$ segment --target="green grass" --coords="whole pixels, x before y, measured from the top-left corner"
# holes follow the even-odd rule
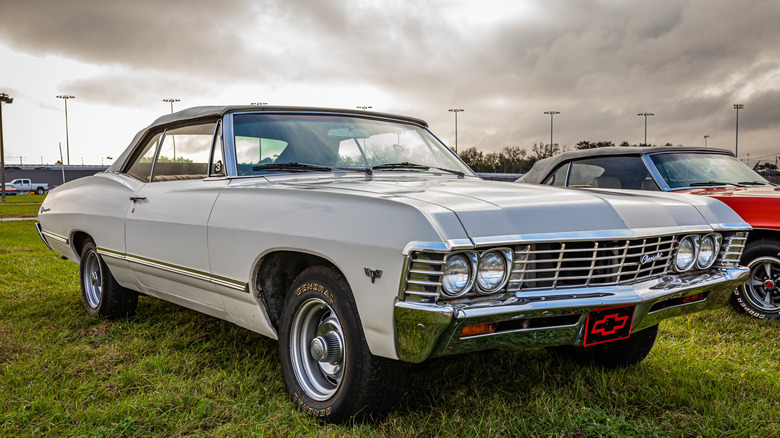
[[[23,203],[37,203],[39,204],[45,199],[46,195],[13,195],[9,196],[6,196],[6,204]]]
[[[386,420],[375,424],[327,425],[297,412],[287,398],[278,361],[276,342],[235,326],[152,298],[141,297],[137,316],[128,320],[108,321],[87,316],[80,303],[77,264],[61,260],[40,242],[32,222],[0,223],[0,436],[126,436],[130,437],[233,436],[520,436],[578,437],[607,436],[665,437],[780,436],[780,324],[738,316],[730,308],[663,322],[656,346],[645,361],[632,368],[615,371],[573,365],[542,349],[513,352],[495,351],[437,359],[412,369],[400,407]]]
[[[38,213],[41,204],[46,195],[15,195],[11,196],[6,196],[6,203],[0,203],[0,218],[20,217],[36,217]]]

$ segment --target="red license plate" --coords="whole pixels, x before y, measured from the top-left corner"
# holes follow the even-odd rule
[[[595,309],[589,313],[586,324],[585,338],[583,344],[585,347],[628,338],[630,337],[635,305],[628,306],[620,306]]]

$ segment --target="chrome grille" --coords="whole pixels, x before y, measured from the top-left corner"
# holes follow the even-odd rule
[[[724,267],[733,267],[738,265],[747,240],[748,232],[738,232],[729,236],[725,236],[721,247],[721,251],[719,255],[719,261],[717,264]]]
[[[669,266],[675,244],[675,236],[663,236],[641,239],[601,241],[562,242],[538,243],[516,246],[515,258],[508,286],[509,291],[582,287],[594,285],[614,285],[639,281],[664,274]]]
[[[662,276],[670,272],[678,242],[684,235],[669,235],[647,238],[593,241],[553,242],[543,242],[515,245],[504,245],[512,248],[514,258],[510,275],[505,291],[518,292],[548,289],[559,289],[630,284]],[[413,252],[407,260],[406,274],[401,285],[401,299],[435,300],[441,297],[441,285],[446,254],[440,253]],[[747,239],[747,232],[723,233],[723,242],[715,267],[732,267],[738,264]],[[473,291],[463,296],[478,296]],[[482,248],[475,251],[483,252],[492,248]]]
[[[421,297],[438,297],[440,292],[444,259],[445,255],[436,253],[425,253],[419,252],[413,254],[410,259],[407,271],[405,293],[408,295],[413,295]]]

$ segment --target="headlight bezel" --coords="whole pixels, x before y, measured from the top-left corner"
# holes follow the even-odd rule
[[[441,290],[443,295],[447,298],[458,298],[473,292],[482,295],[489,295],[499,292],[505,288],[510,278],[513,262],[514,251],[510,248],[502,247],[500,248],[489,248],[481,251],[477,250],[456,251],[448,254],[442,267]],[[481,264],[483,260],[496,260],[494,256],[502,261],[502,271],[500,280],[491,284],[480,282],[480,274],[485,272],[485,265]],[[468,273],[468,280],[463,287],[453,287],[452,281],[448,281],[448,271],[452,265],[460,261],[466,261],[469,268]]]
[[[682,273],[697,270],[705,270],[711,268],[717,261],[723,241],[723,236],[719,233],[713,232],[705,234],[690,234],[685,236],[680,239],[672,260],[672,267],[675,272]],[[680,264],[680,258],[688,246],[692,248],[692,252],[690,261],[684,264]],[[702,252],[704,248],[710,241],[712,244],[712,251],[709,259],[701,260]]]
[[[710,233],[701,238],[696,260],[696,265],[697,269],[707,269],[711,267],[717,259],[722,243],[722,236],[718,233]],[[702,262],[701,258],[706,242],[711,241],[713,246],[711,258],[703,263]]]
[[[479,293],[484,295],[496,293],[504,288],[508,282],[511,273],[513,260],[513,250],[510,248],[492,248],[479,253],[478,266],[477,270],[475,274],[476,290]],[[483,270],[483,261],[495,255],[503,262],[503,271],[500,281],[492,287],[485,287],[480,280],[480,274]]]
[[[463,296],[472,289],[475,281],[478,259],[477,253],[473,251],[459,251],[448,254],[442,266],[442,279],[441,277],[442,293],[449,298],[455,298]],[[469,269],[468,270],[468,277],[464,286],[455,290],[448,287],[447,276],[448,265],[459,259],[465,260]]]

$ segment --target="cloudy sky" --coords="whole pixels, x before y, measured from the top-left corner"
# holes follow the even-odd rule
[[[7,163],[52,163],[59,159],[58,142],[66,150],[64,102],[55,95],[75,95],[68,103],[70,163],[99,164],[119,155],[137,131],[171,109],[162,99],[178,98],[175,109],[199,105],[252,103],[353,108],[368,105],[379,111],[411,115],[427,120],[436,134],[452,147],[455,142],[454,114],[447,109],[464,108],[458,117],[458,145],[493,152],[510,145],[530,149],[536,143],[549,143],[550,119],[543,111],[559,111],[554,120],[555,143],[572,146],[581,140],[643,143],[644,119],[636,114],[648,111],[647,143],[702,146],[707,134],[709,147],[735,148],[736,103],[745,104],[739,115],[739,155],[742,160],[773,160],[780,151],[780,8],[778,0],[415,0],[165,0],[0,0],[0,90],[14,97],[14,104],[2,106]]]

